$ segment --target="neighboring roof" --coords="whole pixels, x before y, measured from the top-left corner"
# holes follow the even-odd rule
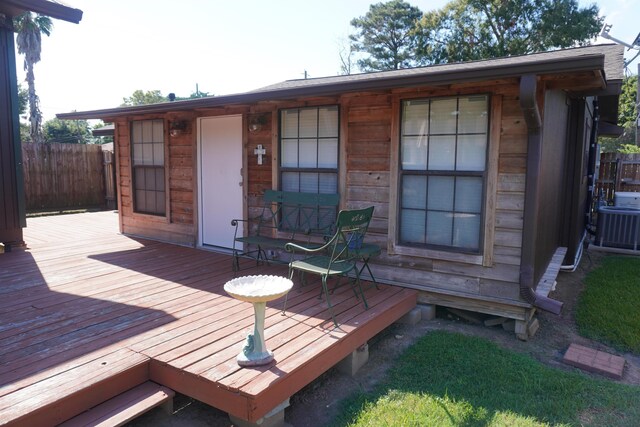
[[[40,0],[3,0],[0,4],[0,14],[11,17],[17,16],[27,11],[30,11],[53,18],[75,23],[79,23],[82,18],[83,11],[65,5],[58,1]]]
[[[305,96],[325,96],[348,92],[385,89],[432,84],[444,84],[479,81],[490,79],[516,77],[525,74],[544,74],[578,72],[599,70],[604,72],[607,83],[621,83],[623,76],[623,47],[613,44],[606,44],[509,57],[380,72],[286,81],[244,93],[131,107],[121,107],[108,109],[58,114],[60,119],[91,119],[157,112],[178,111],[283,99],[292,99]]]
[[[115,130],[115,125],[113,124],[108,124],[104,126],[99,128],[97,128],[92,130],[92,135],[97,137],[100,136],[114,136]]]

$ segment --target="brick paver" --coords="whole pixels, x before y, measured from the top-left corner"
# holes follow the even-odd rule
[[[563,361],[568,364],[590,372],[601,374],[614,379],[621,379],[623,374],[625,359],[619,356],[600,351],[573,343],[569,347],[564,356]]]

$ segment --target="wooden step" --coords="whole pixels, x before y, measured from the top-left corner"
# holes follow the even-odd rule
[[[173,413],[173,398],[176,393],[172,390],[150,381],[148,381],[93,408],[61,424],[61,427],[74,427],[97,426],[111,427],[120,426],[128,422],[154,408],[162,405],[164,410],[169,414]]]
[[[149,358],[145,356],[127,349],[113,350],[112,346],[50,367],[44,368],[36,374],[6,382],[0,389],[0,426],[13,426],[46,427],[59,424],[75,416],[149,380]]]

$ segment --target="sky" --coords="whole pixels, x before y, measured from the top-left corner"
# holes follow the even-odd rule
[[[65,0],[65,4],[83,10],[83,18],[78,25],[56,20],[50,37],[43,36],[41,61],[35,67],[36,87],[45,121],[60,113],[117,107],[136,90],[159,90],[165,95],[173,91],[177,96],[188,96],[199,86],[200,91],[220,95],[243,92],[285,80],[303,78],[305,69],[310,77],[335,76],[340,70],[339,50],[352,30],[350,19],[365,15],[374,0],[324,0],[320,1],[286,0],[181,0],[177,2],[158,0]],[[598,0],[601,13],[613,27],[609,34],[630,44],[640,32],[640,0]],[[411,4],[418,7],[424,12],[445,6],[447,0],[409,0]],[[18,81],[25,86],[22,56],[17,56]],[[581,6],[590,5],[593,1],[578,0]],[[637,59],[630,68],[637,73]],[[633,51],[624,55],[629,58]]]

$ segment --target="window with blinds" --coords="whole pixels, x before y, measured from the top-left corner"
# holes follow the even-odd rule
[[[283,191],[330,194],[338,192],[338,170],[339,116],[337,106],[326,106],[322,107],[285,109],[280,111],[280,189]],[[334,221],[336,213],[329,215],[325,212],[319,216]]]
[[[135,212],[162,216],[166,215],[164,140],[164,120],[154,120],[132,121],[131,127],[132,170],[133,174],[133,199]]]
[[[488,96],[477,96],[408,100],[402,103],[402,113],[400,151],[399,240],[401,244],[445,249],[478,254],[481,248],[485,177],[488,140],[489,106]]]

